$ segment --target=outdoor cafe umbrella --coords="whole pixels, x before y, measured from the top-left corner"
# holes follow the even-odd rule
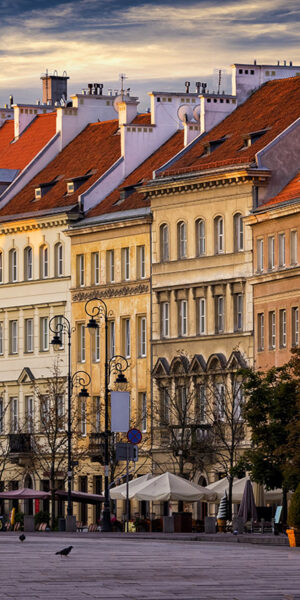
[[[229,484],[227,477],[225,477],[220,480],[214,482],[205,487],[209,491],[214,492],[219,500],[224,496],[225,490],[228,494]],[[232,496],[232,503],[240,503],[242,498],[245,485],[247,478],[245,477],[241,479],[233,479]]]
[[[21,500],[39,499],[44,500],[51,498],[51,494],[48,492],[35,490],[30,488],[19,488],[21,489],[11,491],[1,492],[0,495],[0,499]]]
[[[239,508],[238,517],[242,517],[245,522],[251,519],[257,520],[257,512],[255,504],[253,490],[252,485],[250,479],[247,479],[245,486],[243,495],[241,503]]]
[[[215,492],[210,492],[205,488],[169,472],[168,472],[144,482],[146,483],[137,490],[134,496],[137,500],[156,501],[160,501],[179,500],[188,502],[201,501],[214,501],[216,497]]]
[[[154,477],[150,472],[146,474],[141,476],[137,478],[130,481],[128,485],[129,494],[128,495],[129,499],[133,498],[136,492],[148,481]],[[115,487],[110,490],[110,495],[111,499],[116,500],[122,500],[126,499],[126,494],[127,484],[125,483]]]

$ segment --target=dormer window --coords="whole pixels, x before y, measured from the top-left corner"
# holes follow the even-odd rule
[[[35,199],[37,200],[41,198],[42,196],[42,191],[40,187],[39,188],[35,188]]]
[[[34,186],[35,192],[35,200],[40,200],[55,184],[58,180],[58,178],[55,178],[54,180],[50,182],[40,183],[36,186]]]
[[[67,193],[70,194],[74,193],[75,189],[74,182],[72,181],[73,182],[68,182],[67,185]]]
[[[251,132],[248,134],[244,136],[244,143],[242,149],[245,148],[251,147],[255,142],[267,132],[267,129],[263,129],[255,132]]]
[[[67,194],[72,194],[77,191],[78,188],[88,179],[94,174],[96,173],[96,170],[91,170],[87,173],[79,176],[73,177],[66,179],[67,183]]]
[[[204,145],[204,154],[202,155],[207,155],[212,153],[214,151],[225,141],[226,141],[227,137],[224,137],[219,139],[210,141]]]

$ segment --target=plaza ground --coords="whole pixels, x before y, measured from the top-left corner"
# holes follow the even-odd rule
[[[113,600],[195,600],[300,600],[300,549],[292,549],[286,546],[270,546],[236,543],[193,541],[174,539],[144,539],[122,536],[115,537],[98,534],[28,533],[23,544],[19,541],[17,533],[0,533],[0,558],[1,570],[0,599],[27,600],[84,600],[102,599]],[[55,552],[71,544],[74,548],[68,557],[55,556]]]

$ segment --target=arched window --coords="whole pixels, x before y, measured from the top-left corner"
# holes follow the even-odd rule
[[[14,248],[10,250],[9,255],[9,281],[12,282],[16,282],[17,280],[18,273],[17,272],[17,250]]]
[[[60,242],[55,245],[55,250],[54,248],[55,254],[55,277],[59,277],[63,276],[63,246]]]
[[[177,227],[178,239],[178,258],[181,259],[186,258],[187,254],[187,232],[186,223],[182,221],[180,222],[179,222]]]
[[[162,262],[165,262],[169,260],[169,229],[167,224],[162,224],[160,227],[160,257]]]
[[[215,218],[215,251],[217,254],[225,252],[224,251],[224,246],[225,248],[224,239],[224,221],[223,217],[219,216]]]
[[[40,277],[41,279],[48,278],[49,276],[49,249],[47,245],[44,245],[40,247]]]
[[[205,229],[205,223],[203,219],[198,219],[196,222],[196,252],[196,256],[201,256],[205,254],[206,250]]]
[[[3,253],[4,252],[0,251],[0,284],[3,283],[3,265],[4,267],[3,262]]]
[[[32,280],[33,278],[33,252],[31,247],[27,246],[24,250],[24,280]]]
[[[244,236],[243,223],[243,219],[242,214],[238,213],[234,215],[234,250],[237,251],[242,251],[244,248]]]

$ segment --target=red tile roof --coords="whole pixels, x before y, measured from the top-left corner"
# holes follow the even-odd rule
[[[113,120],[92,124],[90,124],[56,156],[54,160],[36,176],[9,202],[0,211],[0,218],[9,215],[14,215],[67,206],[71,206],[77,203],[78,194],[82,193],[107,171],[121,155],[120,144],[120,136],[116,135],[119,127],[118,120]],[[93,171],[92,175],[82,183],[80,187],[72,194],[67,194],[67,186],[66,179],[85,175],[89,171]],[[51,183],[57,177],[57,182],[45,194],[41,199],[35,200],[34,188],[43,183]]]
[[[256,153],[270,142],[300,116],[300,76],[281,80],[269,81],[254,93],[241,105],[197,142],[161,175],[171,175],[220,167],[232,164],[242,164],[254,162]],[[244,138],[252,132],[256,132],[266,130],[266,132],[253,142],[251,146],[243,148]],[[225,141],[209,154],[205,154],[205,145],[212,141],[225,137]]]
[[[37,115],[27,128],[26,128],[17,141],[13,142],[14,136],[13,129],[14,123],[9,121],[10,131],[10,139],[7,138],[6,143],[2,144],[1,132],[2,128],[0,130],[0,168],[7,169],[22,169],[31,162],[31,161],[56,133],[56,112],[45,114]]]
[[[123,200],[120,199],[120,194],[122,190],[127,187],[135,186],[151,177],[154,170],[160,167],[183,148],[184,138],[183,130],[176,132],[173,136],[139,166],[129,175],[124,180],[121,185],[117,188],[101,202],[87,213],[87,217],[97,216],[103,214],[149,206],[150,202],[145,195],[135,190],[131,193]]]
[[[131,125],[151,125],[151,114],[149,113],[144,113],[142,114],[138,114],[130,124]]]
[[[259,207],[262,211],[264,207],[267,207],[280,204],[289,201],[293,200],[300,199],[300,171],[277,195]]]
[[[13,141],[14,137],[14,121],[12,120],[6,120],[2,125],[0,128],[0,168],[2,168],[1,161],[1,156],[4,150],[5,151],[6,151],[11,141]]]

